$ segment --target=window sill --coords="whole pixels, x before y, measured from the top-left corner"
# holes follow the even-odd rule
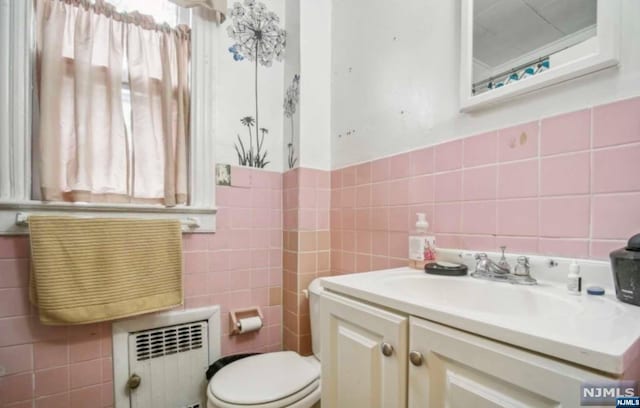
[[[170,208],[152,205],[120,204],[70,203],[51,203],[39,201],[0,201],[0,235],[17,235],[28,234],[28,226],[22,222],[29,214],[48,215],[60,215],[86,217],[107,218],[112,217],[155,219],[180,219],[183,223],[183,232],[190,233],[202,233],[215,232],[217,208],[208,208],[181,206]]]

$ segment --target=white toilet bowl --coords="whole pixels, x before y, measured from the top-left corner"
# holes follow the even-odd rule
[[[207,388],[207,408],[214,408],[310,408],[319,402],[321,393],[319,335],[318,324],[320,284],[316,278],[309,286],[309,297],[312,341],[314,356],[304,357],[292,351],[273,352],[251,356],[231,363],[219,370],[211,379]]]

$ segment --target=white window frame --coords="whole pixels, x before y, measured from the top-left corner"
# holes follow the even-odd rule
[[[214,60],[217,37],[220,30],[215,13],[203,8],[196,8],[191,11],[192,40],[191,83],[191,118],[189,186],[190,204],[168,208],[158,205],[45,202],[31,199],[32,183],[31,164],[32,113],[35,57],[34,34],[34,7],[31,1],[0,0],[0,235],[23,234],[29,232],[25,225],[15,221],[29,214],[58,214],[91,217],[168,218],[185,220],[184,232],[214,232],[216,224],[215,185],[215,83],[216,73]]]

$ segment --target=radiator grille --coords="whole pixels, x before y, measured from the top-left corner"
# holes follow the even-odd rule
[[[204,322],[197,322],[186,324],[166,327],[139,332],[135,333],[136,357],[137,361],[146,360],[202,348],[203,346],[203,338]],[[200,405],[193,405],[186,408],[198,408]]]

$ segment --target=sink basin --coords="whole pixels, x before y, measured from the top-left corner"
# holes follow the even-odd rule
[[[512,317],[526,319],[532,316],[551,315],[557,318],[573,316],[584,311],[584,305],[576,299],[570,298],[566,295],[558,294],[546,287],[537,287],[503,284],[466,277],[443,277],[423,274],[419,275],[412,274],[389,277],[381,282],[387,289],[425,305],[446,305],[451,308],[478,314],[494,314],[503,317]]]

